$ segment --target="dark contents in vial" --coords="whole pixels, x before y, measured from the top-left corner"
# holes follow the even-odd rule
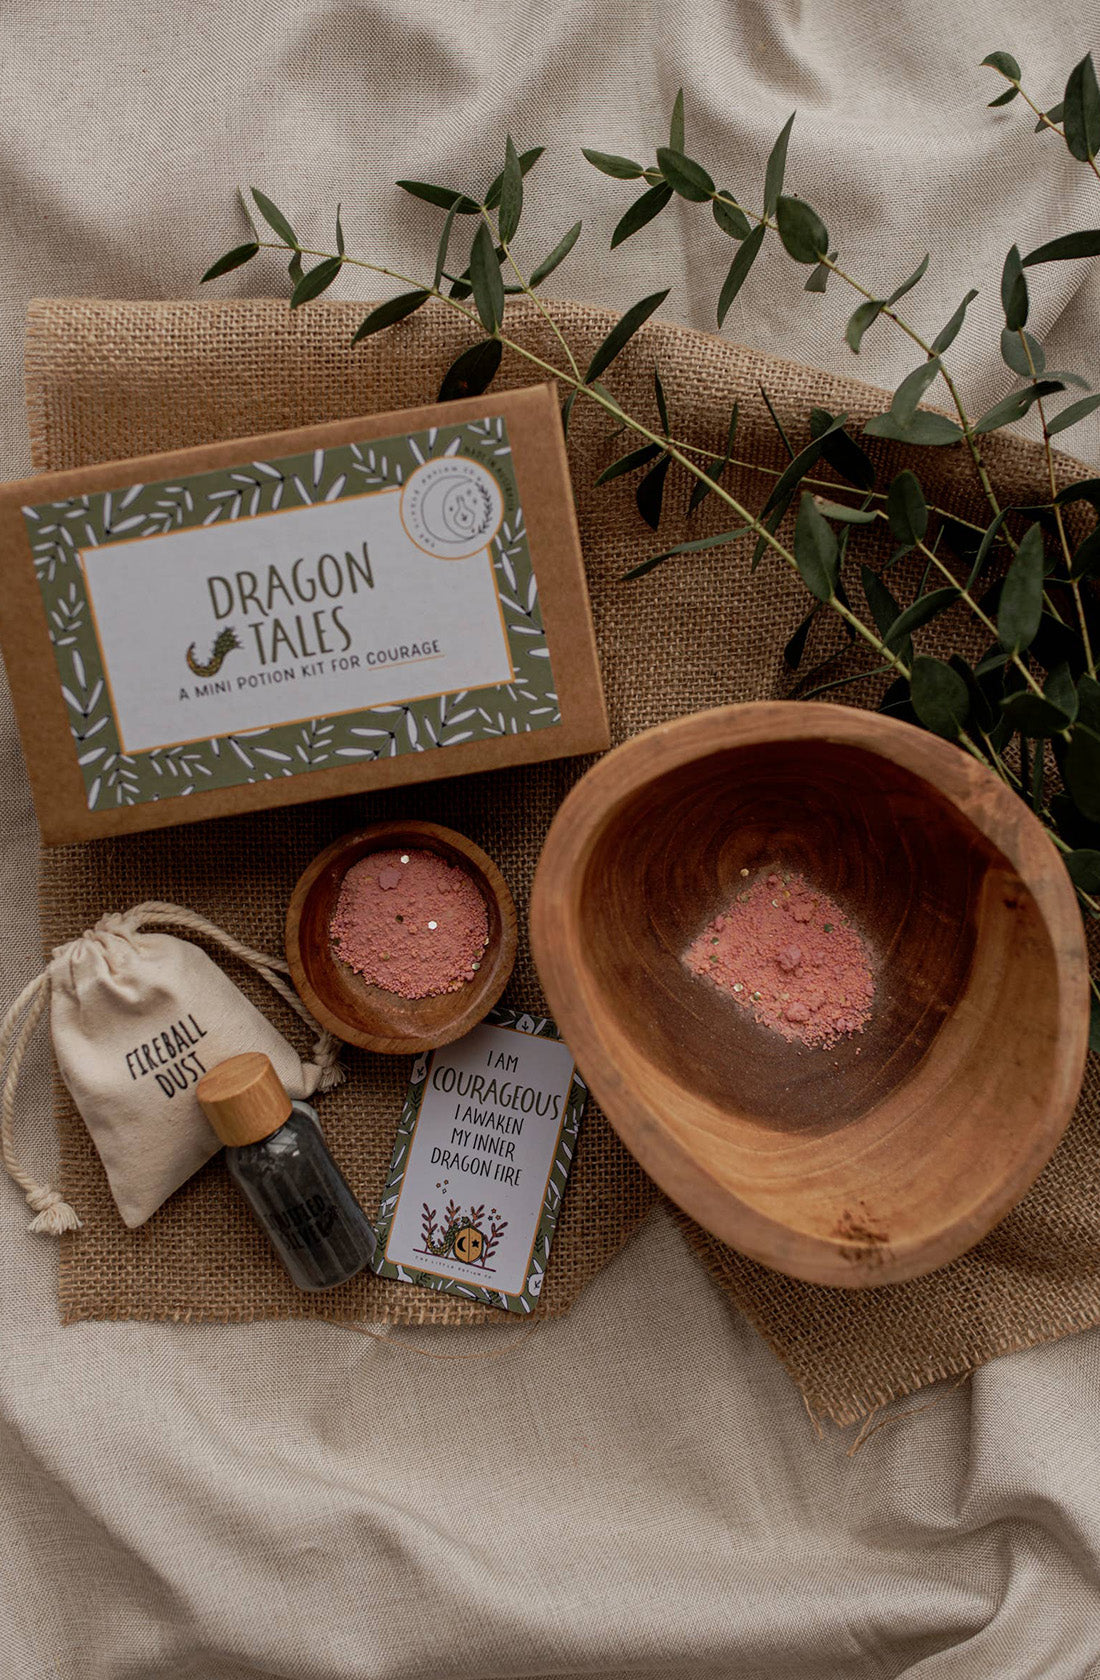
[[[294,1282],[304,1290],[323,1290],[345,1281],[372,1261],[377,1249],[377,1235],[328,1150],[316,1116],[308,1105],[295,1101],[290,1117],[277,1132],[258,1142],[225,1150],[228,1169],[275,1247]]]

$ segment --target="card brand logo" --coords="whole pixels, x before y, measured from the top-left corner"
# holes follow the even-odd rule
[[[426,462],[412,473],[401,491],[401,517],[407,534],[418,547],[437,558],[452,560],[464,559],[487,548],[501,525],[504,510],[502,493],[496,479],[477,462],[459,455]]]

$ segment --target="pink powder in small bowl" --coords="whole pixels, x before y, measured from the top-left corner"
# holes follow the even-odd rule
[[[810,886],[800,875],[773,871],[745,884],[725,913],[718,915],[692,943],[684,958],[689,969],[726,991],[759,1022],[789,1040],[823,1048],[864,1028],[870,1016],[875,987],[867,947],[846,916],[828,896]]]
[[[365,980],[403,998],[418,999],[455,991],[476,977],[488,940],[488,912],[479,888],[467,871],[426,848],[371,852],[350,868],[342,881],[329,932],[335,954]]]

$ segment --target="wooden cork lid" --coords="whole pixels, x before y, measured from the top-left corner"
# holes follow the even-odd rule
[[[217,1135],[227,1146],[241,1146],[266,1138],[279,1129],[291,1115],[292,1103],[267,1055],[253,1052],[238,1055],[220,1063],[201,1079],[197,1087],[198,1100]]]

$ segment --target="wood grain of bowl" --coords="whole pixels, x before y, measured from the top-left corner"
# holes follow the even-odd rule
[[[488,855],[465,836],[431,821],[385,821],[340,838],[313,860],[296,883],[286,917],[286,954],[294,986],[317,1020],[343,1041],[383,1054],[414,1054],[452,1042],[477,1025],[499,999],[514,966],[517,938],[516,913],[509,887]],[[335,954],[328,932],[345,874],[368,853],[403,847],[431,850],[472,876],[487,907],[489,940],[477,976],[456,991],[419,999],[406,999],[366,981]]]
[[[1088,1023],[1088,970],[1081,918],[1069,878],[1038,820],[995,776],[956,747],[903,722],[848,707],[765,701],[696,714],[643,733],[598,762],[573,790],[554,819],[537,871],[530,918],[534,956],[554,1015],[595,1095],[627,1146],[668,1195],[713,1234],[771,1268],[817,1283],[853,1287],[895,1283],[943,1266],[973,1245],[1020,1199],[1053,1153],[1072,1112],[1083,1072]],[[772,865],[796,870],[845,909],[872,949],[877,993],[868,1026],[826,1050],[788,1042],[682,963],[684,950],[753,872]]]

